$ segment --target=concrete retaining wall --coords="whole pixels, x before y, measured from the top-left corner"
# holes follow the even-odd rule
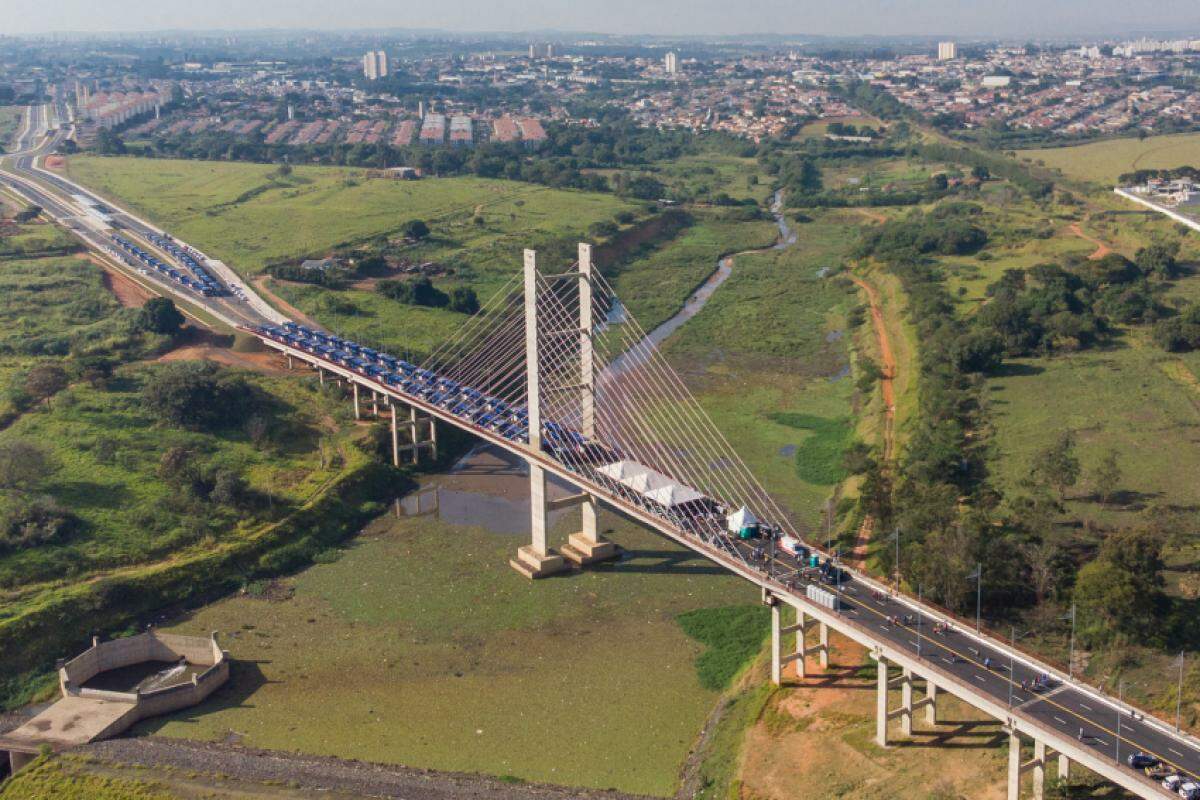
[[[132,710],[97,738],[107,738],[118,734],[139,720],[195,705],[203,701],[229,678],[229,664],[214,634],[209,638],[174,635],[149,631],[135,636],[103,642],[94,639],[92,648],[62,666],[58,672],[63,693],[96,700],[134,704]],[[191,681],[148,692],[127,693],[83,688],[84,683],[101,672],[147,661],[177,661],[182,658],[192,665],[209,666],[203,672],[192,675]]]

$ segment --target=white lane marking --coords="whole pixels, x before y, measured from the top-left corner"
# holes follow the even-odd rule
[[[979,654],[979,650],[975,648],[968,645],[968,649],[973,653],[977,655]]]
[[[982,683],[986,682],[985,681],[985,680],[982,676],[976,675],[971,676]]]
[[[1067,723],[1066,721],[1056,715],[1055,714],[1054,718],[1059,724],[1066,725]]]
[[[1182,753],[1175,749],[1168,746],[1168,750],[1173,753],[1181,757],[1186,757],[1184,753]]]
[[[887,631],[889,630],[888,626],[886,626],[880,623],[881,624],[877,624],[877,628],[878,627],[882,630]]]
[[[1098,737],[1093,737],[1095,741],[1099,742],[1102,746],[1107,746],[1108,743],[1104,740]]]
[[[1089,706],[1081,702],[1078,704],[1083,708],[1089,711],[1090,711],[1094,710]]]
[[[941,656],[941,659],[948,664],[952,664],[956,662],[944,656]]]
[[[910,639],[908,642],[910,645],[914,647],[914,648],[918,646],[916,641]]]
[[[1015,702],[1019,704],[1024,702],[1024,701],[1020,696],[1014,695],[1013,698],[1014,702]]]

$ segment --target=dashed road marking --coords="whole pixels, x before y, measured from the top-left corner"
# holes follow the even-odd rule
[[[971,676],[978,681],[982,683],[986,682],[984,678],[982,676],[976,675]]]
[[[1081,708],[1083,708],[1089,711],[1093,711],[1093,709],[1089,706],[1081,702],[1079,704]]]
[[[1063,725],[1067,725],[1067,722],[1060,717],[1056,716],[1055,714],[1054,718],[1058,723]]]
[[[1184,753],[1182,753],[1175,749],[1168,746],[1168,750],[1173,753],[1181,757],[1186,757]]]

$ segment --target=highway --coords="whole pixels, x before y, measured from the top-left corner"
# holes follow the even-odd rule
[[[840,580],[822,585],[843,599],[834,613],[849,626],[930,666],[930,671],[949,675],[1005,708],[1031,719],[1046,730],[1078,742],[1115,767],[1108,772],[1135,777],[1124,761],[1137,750],[1156,756],[1177,772],[1200,782],[1200,742],[1090,687],[1069,681],[1065,675],[937,611],[906,596],[888,597],[886,586],[839,567]],[[764,559],[753,543],[736,542],[736,556],[632,506],[591,475],[583,474],[432,404],[330,362],[322,367],[410,404],[543,466],[604,500],[613,508],[649,525],[772,592],[804,597],[804,587],[821,577],[786,554],[778,553],[773,562]],[[67,179],[40,169],[36,161],[59,145],[69,124],[66,108],[33,107],[13,152],[0,161],[0,183],[39,206],[117,268],[130,270],[111,257],[107,233],[97,229],[71,195],[83,195],[108,209],[122,232],[144,239],[160,229]],[[138,278],[234,327],[255,329],[281,323],[283,319],[226,267],[216,275],[238,293],[211,299],[155,276],[138,274]],[[278,346],[271,345],[315,364],[323,360],[310,353]],[[1035,693],[1021,687],[1033,683],[1042,675],[1050,677],[1047,688]],[[1135,780],[1142,796],[1172,796]],[[938,686],[959,695],[952,686]]]
[[[29,202],[43,208],[46,215],[81,239],[93,252],[114,267],[134,276],[140,281],[151,285],[162,294],[175,297],[232,327],[281,322],[284,318],[254,293],[233,270],[201,253],[202,262],[231,293],[208,298],[149,271],[132,268],[115,257],[109,231],[98,225],[76,198],[83,197],[106,211],[116,232],[127,237],[136,237],[138,245],[167,261],[175,260],[152,244],[149,237],[166,233],[150,223],[65,177],[41,168],[38,162],[44,156],[54,151],[68,134],[67,112],[49,105],[37,105],[29,108],[14,150],[0,161],[0,183]]]

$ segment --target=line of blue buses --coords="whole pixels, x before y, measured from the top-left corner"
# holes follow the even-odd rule
[[[190,249],[179,244],[168,235],[160,235],[149,231],[146,236],[153,244],[169,253],[180,263],[192,272],[196,279],[202,284],[212,289],[217,295],[223,291],[222,285],[198,262]]]
[[[154,270],[164,276],[207,297],[223,294],[224,288],[197,265],[196,269],[204,274],[193,277],[157,258],[128,240],[116,234],[110,234],[111,239],[119,250],[116,254],[127,266],[138,267],[139,263]]]
[[[320,357],[439,407],[512,441],[528,443],[528,413],[523,405],[511,405],[502,399],[486,395],[473,388],[416,366],[406,361],[343,338],[289,321],[280,326],[256,327],[255,333]],[[551,421],[543,422],[543,443],[550,449],[571,447],[576,450],[589,446],[596,446],[580,434]]]

